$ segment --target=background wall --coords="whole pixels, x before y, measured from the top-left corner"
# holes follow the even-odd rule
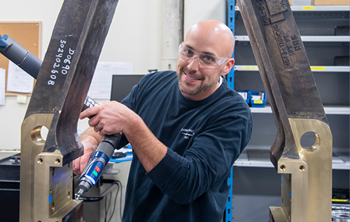
[[[202,20],[211,19],[219,20],[220,21],[226,23],[226,1],[224,0],[204,0],[200,1],[196,0],[184,0],[184,34],[186,33],[191,26],[198,22]]]
[[[146,74],[148,69],[160,69],[161,54],[162,20],[163,0],[120,0],[103,49],[100,58],[99,62],[131,62],[134,66],[134,73],[141,74]],[[62,4],[64,0],[12,0],[2,4],[2,10],[0,14],[0,21],[42,21],[42,32],[41,59],[43,59],[49,43],[52,31]],[[0,120],[2,127],[0,127],[0,149],[20,149],[20,132],[21,126],[28,104],[18,104],[16,96],[6,96],[6,106],[0,106]],[[222,0],[206,0],[202,1],[196,0],[185,0],[184,13],[184,31],[186,32],[190,26],[197,22],[204,19],[216,19],[225,22],[225,7],[226,1]],[[85,130],[88,127],[87,120],[79,121],[78,127]],[[6,35],[0,29],[0,35]],[[101,104],[105,100],[96,100]]]

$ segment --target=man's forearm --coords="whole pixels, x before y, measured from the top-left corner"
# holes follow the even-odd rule
[[[100,144],[103,138],[100,134],[94,131],[93,127],[90,127],[81,134],[79,138],[83,143],[86,142],[90,142],[88,143],[96,145],[96,147]]]
[[[143,121],[139,116],[135,116],[131,120],[133,124],[129,124],[130,127],[127,128],[124,133],[132,147],[142,164],[146,171],[147,172],[151,171],[165,156],[167,152],[167,147],[156,138]]]

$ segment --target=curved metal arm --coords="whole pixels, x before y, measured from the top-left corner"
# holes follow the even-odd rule
[[[331,221],[332,141],[332,136],[319,94],[312,74],[305,50],[291,10],[287,0],[237,0],[240,10],[251,44],[259,70],[274,116],[278,132],[275,142],[271,148],[271,160],[275,167],[282,176],[282,207],[270,207],[271,221],[285,222],[289,221],[298,222],[326,222]],[[305,149],[300,145],[301,136],[308,131],[314,132],[317,139],[315,143],[311,148]]]

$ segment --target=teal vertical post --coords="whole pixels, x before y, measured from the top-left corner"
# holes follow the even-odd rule
[[[227,24],[229,28],[230,28],[234,35],[235,33],[235,9],[236,1],[234,0],[229,0],[228,3],[228,11]],[[228,74],[228,83],[231,89],[234,89],[234,66]],[[232,58],[234,58],[234,53],[233,51]]]
[[[233,189],[233,167],[232,167],[230,172],[230,176],[228,179],[229,190],[229,194],[227,202],[226,207],[224,218],[225,218],[225,222],[231,222],[232,220],[232,207],[233,209],[232,201],[233,195],[232,197]],[[234,0],[229,0],[228,3],[228,8],[227,25],[235,35],[235,9],[236,1]],[[227,78],[230,89],[234,89],[234,66],[229,73],[228,72]],[[232,58],[234,58],[234,53],[233,51]]]
[[[229,190],[229,194],[226,205],[225,216],[225,222],[231,222],[232,220],[232,198],[233,188],[233,167],[232,167],[230,172],[230,176],[228,180]]]

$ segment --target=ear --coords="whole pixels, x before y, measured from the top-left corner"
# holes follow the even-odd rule
[[[235,60],[232,58],[230,58],[226,63],[222,73],[221,76],[224,76],[228,74],[232,68],[235,63]]]

